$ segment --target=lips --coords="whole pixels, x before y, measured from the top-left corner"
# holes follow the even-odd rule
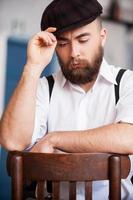
[[[85,63],[77,62],[79,63],[73,63],[69,66],[74,69],[79,68],[84,68],[85,67]]]
[[[74,68],[80,68],[82,66],[79,64],[71,64],[71,67]]]
[[[84,68],[86,64],[85,60],[78,59],[74,59],[70,61],[70,68],[76,69],[77,68]]]

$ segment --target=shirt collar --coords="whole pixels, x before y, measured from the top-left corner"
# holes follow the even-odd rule
[[[116,84],[117,86],[117,83],[115,79],[114,72],[113,74],[112,68],[106,61],[103,57],[103,60],[100,68],[99,77],[103,77],[105,79],[109,82],[113,84]],[[64,76],[60,70],[61,82],[61,87],[64,87],[67,82],[66,78]]]
[[[117,86],[116,77],[114,75],[113,71],[114,67],[113,69],[112,66],[108,64],[104,58],[103,59],[100,69],[99,76],[103,77],[105,79],[109,82],[113,84],[116,84]]]
[[[60,73],[60,81],[61,87],[64,87],[67,81],[63,74],[61,70],[60,69],[59,75]]]

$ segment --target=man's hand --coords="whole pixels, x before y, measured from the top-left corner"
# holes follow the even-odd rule
[[[41,73],[45,67],[49,64],[52,58],[53,54],[54,53],[57,42],[56,38],[53,33],[54,31],[55,33],[56,29],[57,28],[51,27],[43,31],[42,31],[38,33],[29,41],[27,51],[27,61],[25,67],[27,72],[27,70],[29,71],[30,69],[41,74]]]
[[[56,140],[56,134],[59,134],[54,132],[52,133],[50,133],[44,136],[39,142],[34,145],[30,151],[30,152],[47,153],[68,153],[61,150],[56,148],[55,147],[55,143],[54,143]]]
[[[47,141],[43,140],[40,141],[34,145],[32,149],[30,150],[31,152],[46,153],[54,153],[54,149],[52,145]]]
[[[54,140],[52,139],[55,134],[54,131],[53,133],[49,133],[44,136],[41,140],[36,143],[30,151],[32,152],[45,153],[57,153],[58,151],[55,147]]]

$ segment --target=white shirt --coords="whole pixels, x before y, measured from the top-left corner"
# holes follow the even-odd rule
[[[45,135],[48,129],[49,132],[56,131],[83,130],[90,129],[113,123],[121,122],[133,123],[133,72],[127,70],[124,74],[121,80],[120,87],[120,98],[116,106],[115,99],[114,84],[116,84],[116,77],[120,68],[116,68],[112,65],[108,65],[104,59],[103,61],[100,70],[99,74],[96,81],[91,90],[90,89],[87,93],[80,87],[71,83],[64,78],[61,71],[57,72],[54,76],[55,83],[53,89],[51,98],[49,104],[49,90],[47,81],[45,77],[41,78],[39,82],[37,93],[36,104],[36,111],[35,126],[33,135],[32,140],[32,144],[33,144]],[[96,200],[101,200],[108,199],[108,188],[107,181],[102,181],[93,183],[94,194],[93,198]],[[122,180],[122,199],[126,199],[130,200],[133,199],[133,186],[130,181],[130,177],[132,176],[132,171],[126,180]],[[84,199],[84,192],[83,187],[79,186],[77,191],[78,195],[78,200]]]

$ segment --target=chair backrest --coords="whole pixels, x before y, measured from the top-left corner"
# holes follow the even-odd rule
[[[63,154],[52,154],[38,153],[24,152],[20,152],[14,151],[16,152],[9,152],[8,156],[7,165],[8,172],[11,177],[12,181],[12,198],[15,200],[23,200],[23,185],[26,180],[36,180],[38,183],[37,196],[39,200],[44,199],[44,190],[43,192],[44,181],[48,180],[52,180],[53,192],[53,200],[59,200],[59,187],[61,181],[69,181],[69,199],[73,200],[76,199],[76,181],[85,181],[85,199],[88,200],[92,199],[92,181],[101,180],[109,180],[109,199],[114,200],[121,199],[121,178],[125,178],[128,176],[130,169],[130,160],[128,156],[124,155],[111,154],[103,153],[85,153]]]

